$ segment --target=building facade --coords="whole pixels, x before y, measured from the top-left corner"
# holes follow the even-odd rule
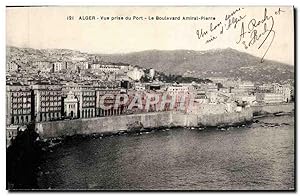
[[[96,116],[96,92],[95,90],[91,90],[85,89],[81,91],[80,104],[81,118],[92,118]]]
[[[32,94],[32,92],[29,86],[7,86],[6,99],[7,102],[6,107],[7,105],[6,112],[6,124],[9,125],[14,124],[12,125],[26,124],[32,121],[33,117]]]
[[[62,88],[61,86],[51,85],[34,85],[33,87],[34,99],[34,116],[36,117],[36,121],[38,122],[43,121],[56,120],[61,118],[63,110],[62,101]]]
[[[68,97],[64,98],[64,116],[68,118],[78,118],[79,116],[78,104],[79,102],[75,95],[72,91],[70,91],[67,96]]]
[[[273,93],[257,93],[256,95],[256,99],[258,103],[271,104],[280,103],[284,102],[284,98],[283,94]]]

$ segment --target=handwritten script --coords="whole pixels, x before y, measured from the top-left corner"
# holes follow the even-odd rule
[[[236,33],[233,31],[238,31],[238,36],[237,41],[233,44],[238,44],[243,46],[246,50],[251,47],[255,47],[259,50],[263,50],[262,53],[261,62],[263,62],[266,55],[272,45],[276,35],[275,28],[275,19],[285,12],[285,11],[279,8],[275,11],[271,12],[266,8],[264,8],[260,17],[256,18],[247,16],[245,8],[238,8],[225,15],[223,20],[210,23],[209,28],[203,28],[196,30],[196,35],[199,40],[204,40],[204,44],[209,44],[217,41],[219,37],[224,36],[225,32],[232,33]]]

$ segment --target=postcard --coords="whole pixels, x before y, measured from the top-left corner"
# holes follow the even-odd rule
[[[295,191],[295,51],[294,7],[289,6],[82,6],[6,6],[6,118],[7,190],[12,191],[205,191]]]

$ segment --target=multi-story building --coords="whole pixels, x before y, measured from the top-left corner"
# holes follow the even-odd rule
[[[64,100],[64,116],[67,117],[74,118],[78,118],[79,116],[78,104],[78,100],[72,91],[70,91],[67,95],[66,99],[65,97]]]
[[[137,113],[151,112],[168,111],[182,111],[187,109],[191,98],[188,94],[181,93],[170,93],[163,91],[156,91],[149,90],[145,91],[130,91],[127,93],[128,99],[127,103],[125,105],[125,113],[130,113],[128,114]]]
[[[104,72],[116,72],[120,71],[121,67],[117,65],[105,64],[104,64],[95,63],[91,65],[91,69]]]
[[[57,72],[61,71],[63,66],[63,62],[53,62],[52,65],[53,72]]]
[[[273,84],[273,92],[277,94],[282,94],[283,96],[283,98],[285,102],[289,102],[291,99],[291,86],[287,84],[283,85],[277,84]]]
[[[291,89],[290,85],[283,85],[283,91],[284,101],[286,102],[290,102],[292,98],[292,87]]]
[[[271,84],[261,84],[263,85],[259,85],[257,89],[259,92],[269,92],[269,93],[273,92],[273,85]]]
[[[217,85],[214,83],[208,83],[204,85],[203,88],[203,90],[204,88],[206,92],[214,92],[218,91],[218,85]]]
[[[149,76],[151,80],[153,80],[155,75],[155,69],[151,68],[149,71]]]
[[[14,72],[18,71],[19,66],[17,64],[13,62],[7,62],[7,67],[6,71],[9,72]]]
[[[114,106],[117,95],[118,95],[122,92],[118,89],[101,89],[103,90],[97,89],[96,92],[96,116],[106,116],[119,115],[124,111],[124,107],[120,105],[118,108],[114,108]],[[110,109],[105,109],[108,108]],[[104,104],[104,108],[103,106]],[[104,96],[106,97],[103,97]]]
[[[200,104],[205,103],[209,103],[209,99],[206,94],[205,91],[201,90],[197,90],[195,94],[195,102],[199,103]]]
[[[242,83],[238,84],[237,88],[236,88],[238,92],[242,92],[253,93],[255,89],[255,84],[253,82],[247,81],[243,81],[245,82],[240,82]]]
[[[171,94],[185,94],[190,92],[194,89],[193,88],[192,86],[182,85],[175,85],[174,83],[174,85],[167,87],[167,92]]]
[[[7,122],[5,123],[8,125],[15,124],[13,125],[26,124],[32,121],[33,117],[32,96],[32,92],[29,86],[7,86],[6,89],[7,90],[6,95],[7,100],[6,117]]]
[[[83,86],[83,84],[73,83],[69,82],[71,83],[67,83],[62,86],[62,90],[63,96],[67,96],[68,95],[70,91],[72,91],[76,97],[80,97]]]
[[[277,83],[273,83],[272,86],[272,92],[275,93],[282,93],[283,90],[282,85],[281,85]]]
[[[264,103],[269,104],[276,103],[280,103],[284,102],[284,98],[283,94],[275,93],[257,93],[256,95],[256,99],[258,103]]]
[[[63,112],[62,97],[62,87],[58,85],[33,85],[32,87],[35,99],[34,100],[34,115],[36,119],[37,122],[42,121],[47,121],[61,118]]]
[[[96,113],[95,114],[96,106],[96,91],[91,89],[83,89],[81,93],[80,102],[80,106],[81,116],[79,117],[84,118],[90,118],[95,117]]]

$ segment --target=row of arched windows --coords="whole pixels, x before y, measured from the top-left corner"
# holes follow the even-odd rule
[[[14,124],[25,124],[30,122],[31,120],[31,116],[29,115],[23,115],[19,116],[13,116],[11,119],[11,123]]]
[[[81,118],[91,118],[95,116],[94,111],[94,109],[84,109],[86,110],[82,110],[81,114]]]

